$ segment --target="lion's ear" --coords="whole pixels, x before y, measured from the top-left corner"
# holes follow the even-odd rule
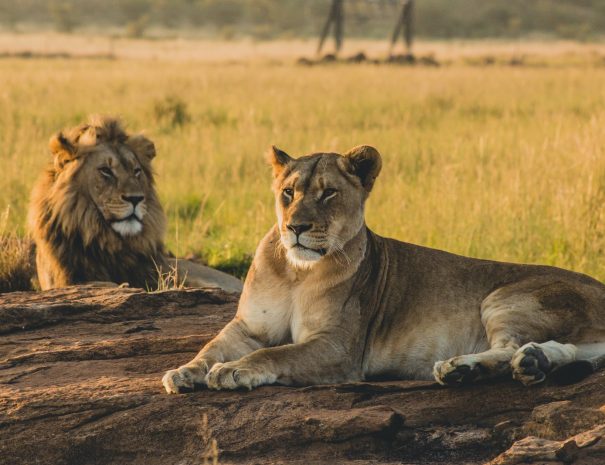
[[[86,125],[79,129],[79,133],[76,139],[79,146],[93,146],[97,144],[102,138],[97,132],[97,128],[92,126]]]
[[[353,148],[343,155],[349,162],[349,169],[351,173],[359,177],[364,188],[369,192],[372,190],[375,180],[380,173],[382,164],[380,153],[373,147],[365,145],[361,145]]]
[[[280,176],[279,175],[287,165],[289,163],[294,159],[289,155],[275,146],[271,146],[271,147],[267,153],[267,158],[273,169],[273,173],[274,177]]]
[[[77,151],[76,147],[65,136],[61,131],[50,138],[49,147],[54,159],[55,170],[61,170],[66,164],[74,159]]]
[[[128,137],[126,143],[130,148],[137,156],[145,158],[149,160],[153,159],[156,155],[156,151],[154,143],[149,139],[141,134]]]

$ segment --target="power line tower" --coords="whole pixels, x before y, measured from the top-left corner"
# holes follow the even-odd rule
[[[332,4],[330,10],[327,20],[321,34],[317,50],[317,54],[320,54],[331,27],[333,24],[333,30],[336,54],[341,50],[343,41],[344,11],[344,0],[332,0]]]
[[[393,32],[390,45],[389,54],[391,56],[400,35],[401,35],[407,50],[407,55],[412,56],[413,30],[413,22],[414,0],[403,0],[401,6],[401,11]]]

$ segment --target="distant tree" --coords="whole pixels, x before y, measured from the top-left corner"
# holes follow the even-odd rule
[[[408,55],[411,55],[412,51],[413,36],[414,16],[414,0],[403,0],[401,7],[401,12],[395,27],[391,38],[390,51],[389,53],[392,54],[392,52],[400,35],[402,35],[405,43]]]
[[[344,0],[332,0],[328,16],[321,33],[319,43],[317,49],[317,53],[320,54],[331,27],[333,31],[335,44],[335,50],[337,54],[342,46],[344,31],[343,32],[344,22],[344,8],[343,4]]]

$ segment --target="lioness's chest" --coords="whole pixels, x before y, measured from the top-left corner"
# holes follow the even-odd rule
[[[297,343],[303,342],[316,333],[321,331],[326,325],[328,318],[326,305],[330,306],[330,302],[324,302],[322,298],[313,293],[309,293],[292,287],[289,292],[260,295],[256,295],[246,303],[241,315],[254,334],[262,334],[267,338],[270,345],[279,345],[290,342]]]
[[[279,289],[275,289],[276,292],[256,293],[249,297],[247,297],[245,302],[240,304],[238,312],[239,316],[246,324],[252,333],[265,340],[268,345],[277,345],[285,343],[291,339],[290,334],[290,325],[292,310],[291,295],[287,292],[279,292]]]

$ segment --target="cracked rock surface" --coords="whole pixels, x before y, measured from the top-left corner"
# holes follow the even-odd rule
[[[205,390],[174,396],[165,394],[160,381],[163,372],[186,362],[233,317],[239,296],[213,289],[189,289],[147,294],[144,290],[79,286],[37,293],[13,293],[0,295],[0,464],[75,464],[186,465],[202,464],[215,440],[222,464],[468,464],[605,464],[605,404],[605,373],[598,373],[575,385],[563,387],[548,385],[526,388],[510,380],[453,389],[441,387],[432,382],[388,381],[306,387],[265,386],[250,392],[216,392]]]

